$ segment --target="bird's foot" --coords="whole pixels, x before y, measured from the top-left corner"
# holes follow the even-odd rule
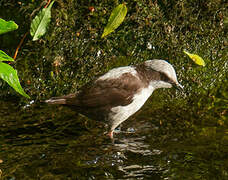
[[[109,131],[107,135],[111,138],[109,139],[113,139],[113,131],[110,131],[110,133]]]
[[[115,133],[120,133],[121,132],[121,128],[119,127],[113,130],[108,131],[108,133],[106,132],[105,134],[111,138],[109,139],[113,139],[114,133],[117,134]]]

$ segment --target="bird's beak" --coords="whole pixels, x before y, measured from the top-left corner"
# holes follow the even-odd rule
[[[180,90],[183,90],[184,88],[181,84],[177,82],[175,85],[176,88]]]

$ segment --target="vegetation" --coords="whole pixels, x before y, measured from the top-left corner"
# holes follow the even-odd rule
[[[205,66],[205,62],[204,61],[201,57],[196,54],[192,54],[186,51],[183,52],[188,55],[196,64],[200,65]]]
[[[19,79],[17,75],[17,71],[15,70],[9,65],[3,62],[6,61],[14,61],[14,59],[9,56],[4,52],[1,49],[0,52],[0,78],[1,78],[5,81],[13,88],[19,93],[24,96],[28,98],[30,97],[25,93],[20,84]],[[8,22],[0,18],[0,34],[6,33],[10,31],[12,31],[18,28],[18,26],[15,22],[11,21]]]
[[[50,5],[46,8],[43,8],[36,16],[32,21],[30,29],[30,33],[33,38],[32,40],[35,41],[39,39],[46,33],[47,29],[48,26],[51,20],[51,9],[54,2],[53,0]]]
[[[19,79],[17,75],[17,71],[7,64],[3,63],[3,61],[14,61],[14,59],[9,56],[4,52],[0,50],[0,77],[4,80],[13,88],[19,93],[24,96],[28,98],[30,97],[25,93],[20,84]],[[51,19],[51,8],[54,2],[53,0],[50,5],[46,8],[43,8],[39,13],[33,20],[31,24],[30,31],[31,36],[33,37],[33,41],[37,40],[46,33],[46,31]],[[0,18],[0,34],[3,34],[17,29],[18,25],[13,21],[8,21],[8,22]],[[15,54],[15,58],[16,58],[17,52],[19,48],[18,48]]]
[[[125,4],[121,4],[119,5],[115,8],[113,10],[109,18],[107,26],[105,28],[103,33],[101,37],[105,37],[106,36],[115,30],[123,21],[127,13],[127,8]]]
[[[18,25],[13,21],[8,21],[8,22],[0,18],[0,34],[3,34],[17,29],[18,27]]]

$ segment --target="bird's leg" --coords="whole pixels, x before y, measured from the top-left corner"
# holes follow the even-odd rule
[[[107,134],[110,138],[111,139],[113,139],[113,130],[112,130]]]
[[[120,125],[116,127],[112,127],[110,131],[109,131],[107,135],[112,139],[113,139],[113,133],[119,133],[121,130],[121,123]],[[118,128],[117,129],[117,127],[118,127]]]

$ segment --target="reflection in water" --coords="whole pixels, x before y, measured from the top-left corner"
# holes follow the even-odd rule
[[[150,149],[150,145],[143,141],[147,138],[144,136],[142,137],[127,137],[129,138],[124,137],[114,140],[116,141],[112,144],[107,145],[107,147],[105,147],[109,149],[110,154],[104,154],[101,156],[96,156],[95,159],[86,162],[86,164],[92,165],[92,164],[96,165],[100,165],[109,164],[116,167],[119,172],[120,170],[123,174],[123,178],[127,179],[130,178],[137,178],[154,177],[159,178],[161,174],[162,171],[167,171],[162,167],[156,164],[156,163],[153,159],[156,157],[160,157],[161,151],[157,149]],[[133,160],[140,156],[140,160],[137,165],[137,161]]]
[[[154,153],[149,150],[149,145],[144,143],[144,141],[146,137],[145,136],[138,138],[134,138],[120,139],[119,142],[114,144],[115,148],[118,149],[120,150],[118,151],[129,151],[135,153],[139,153],[143,155],[150,155]],[[158,150],[154,150],[155,152],[160,153],[160,151]]]
[[[161,118],[157,116],[149,115],[145,117],[146,112],[140,114],[127,121],[123,127],[127,129],[122,131],[115,136],[114,142],[111,142],[109,138],[103,135],[104,131],[104,124],[90,120],[73,112],[66,108],[62,107],[52,107],[36,103],[32,103],[24,108],[18,109],[15,103],[0,102],[0,135],[0,145],[1,149],[0,154],[0,159],[2,162],[0,165],[2,179],[28,180],[35,179],[134,179],[181,179],[191,177],[209,179],[216,171],[216,177],[227,177],[227,168],[224,162],[228,160],[227,153],[227,137],[222,128],[203,128],[186,126],[185,121],[176,121],[165,119],[161,125]],[[154,117],[152,122],[150,117]],[[206,137],[204,132],[207,132]]]
[[[156,174],[162,171],[162,168],[158,166],[152,161],[151,160],[151,164],[146,163],[144,165],[141,163],[147,160],[147,162],[150,158],[152,160],[155,156],[159,155],[163,152],[157,149],[150,149],[150,148],[149,144],[147,144],[143,141],[147,138],[144,136],[140,137],[132,138],[126,138],[120,139],[119,143],[114,144],[116,149],[120,150],[119,154],[120,153],[126,154],[125,159],[128,159],[130,153],[132,157],[134,154],[137,158],[137,156],[141,156],[141,161],[137,165],[136,162],[132,164],[128,164],[123,163],[123,164],[118,166],[118,169],[123,172],[124,172],[124,178],[137,178],[154,177],[158,177],[160,176]]]

